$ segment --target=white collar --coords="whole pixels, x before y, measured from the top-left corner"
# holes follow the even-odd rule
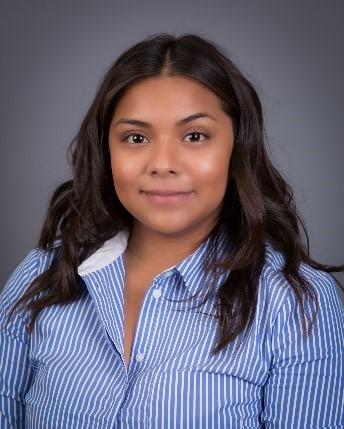
[[[129,234],[128,230],[122,230],[108,240],[104,242],[104,244],[92,254],[83,261],[78,267],[78,274],[81,276],[89,274],[91,272],[95,271],[104,267],[112,262],[126,250]]]

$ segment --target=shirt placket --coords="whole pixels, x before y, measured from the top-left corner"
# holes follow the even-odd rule
[[[166,293],[165,286],[166,278],[174,274],[173,270],[168,270],[155,277],[144,297],[136,327],[132,348],[130,364],[128,370],[129,378],[136,376],[138,371],[141,371],[144,367],[146,362],[149,362],[150,357],[156,348],[156,344],[154,344],[154,338],[156,338],[156,333],[160,326],[159,319],[159,311],[163,298]]]

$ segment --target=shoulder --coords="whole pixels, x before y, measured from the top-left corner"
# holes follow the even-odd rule
[[[36,277],[48,269],[53,261],[57,256],[60,250],[61,244],[60,240],[55,240],[53,246],[48,249],[43,249],[36,247],[27,252],[27,253],[14,269],[5,285],[3,290],[8,289],[9,283],[19,283],[15,281],[24,276],[30,279],[32,279]]]
[[[290,285],[284,277],[283,270],[286,260],[284,255],[269,244],[266,245],[265,262],[262,272],[266,284],[273,289],[275,289],[279,286],[286,291],[291,289]],[[331,291],[332,292],[336,290],[336,282],[332,274],[324,271],[318,270],[303,261],[299,267],[299,274],[319,293],[327,291]]]
[[[271,321],[273,322],[281,311],[296,311],[298,304],[296,293],[291,285],[284,275],[283,270],[285,262],[285,258],[283,254],[275,249],[270,244],[266,244],[265,261],[260,278],[260,290],[259,297],[269,308],[271,315]],[[299,266],[299,273],[317,297],[319,306],[320,313],[338,312],[339,316],[342,311],[342,305],[334,276],[330,273],[318,270],[303,262]],[[312,314],[312,305],[307,295],[304,299],[306,312],[308,308]]]
[[[340,406],[343,387],[342,369],[344,362],[344,315],[343,308],[336,290],[336,285],[333,275],[316,269],[303,262],[299,268],[299,273],[308,284],[315,294],[319,304],[315,313],[313,301],[304,296],[302,309],[299,305],[295,292],[283,274],[285,260],[282,254],[271,247],[267,245],[265,263],[262,273],[259,298],[263,313],[258,313],[257,320],[258,329],[256,329],[259,346],[262,339],[264,345],[262,354],[266,359],[269,368],[264,386],[264,408],[261,414],[261,421],[269,427],[325,427],[329,428],[339,427],[342,414]],[[325,404],[330,397],[331,408]],[[314,426],[314,418],[318,418],[318,423]],[[269,309],[273,309],[270,318]]]
[[[4,328],[6,319],[8,314],[14,306],[17,301],[21,298],[34,279],[47,270],[60,251],[60,241],[56,240],[53,245],[48,251],[37,247],[30,250],[14,269],[0,291],[0,330]],[[14,318],[15,322],[12,326],[13,331],[13,335],[15,335],[15,325],[18,324],[20,319],[24,322],[28,321],[30,315],[25,311],[19,316]]]

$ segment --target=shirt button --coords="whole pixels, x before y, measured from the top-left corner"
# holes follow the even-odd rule
[[[174,274],[173,270],[170,270],[163,273],[164,278],[165,277],[169,277],[173,275]]]
[[[142,362],[144,358],[144,354],[140,353],[138,353],[135,358],[137,362]]]
[[[153,292],[153,297],[155,298],[159,298],[161,295],[161,290],[159,289],[154,289]]]

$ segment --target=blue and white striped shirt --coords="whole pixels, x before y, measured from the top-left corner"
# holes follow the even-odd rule
[[[210,353],[216,339],[218,321],[199,312],[214,314],[214,296],[200,308],[191,309],[195,302],[180,303],[167,300],[185,299],[207,284],[201,263],[205,250],[205,243],[182,261],[157,275],[145,294],[136,329],[129,368],[124,364],[123,325],[124,252],[128,236],[121,230],[77,268],[85,287],[81,300],[67,305],[54,305],[39,312],[31,338],[27,332],[28,312],[15,313],[10,325],[5,325],[5,316],[33,279],[48,268],[59,245],[49,251],[32,249],[14,271],[0,294],[0,428],[56,429],[205,428],[211,429],[228,428],[343,428],[344,364],[344,323],[343,310],[333,277],[302,263],[300,270],[310,280],[318,295],[320,307],[318,317],[308,339],[302,337],[301,315],[295,296],[282,274],[283,256],[270,246],[266,245],[266,260],[260,277],[257,310],[248,338],[241,343],[240,337],[214,357]],[[223,281],[228,272],[220,277],[217,288]],[[306,303],[308,314],[311,307]]]

